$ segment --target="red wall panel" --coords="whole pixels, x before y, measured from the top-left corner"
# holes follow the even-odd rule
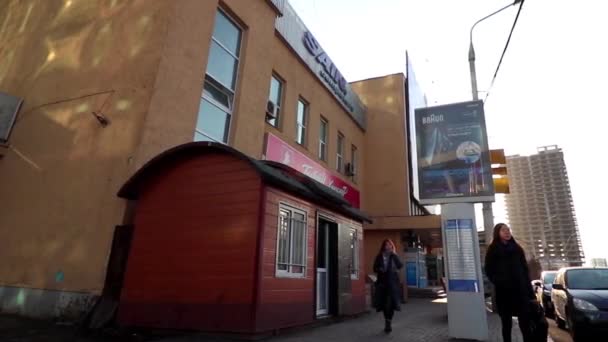
[[[209,331],[251,332],[253,328],[254,283],[256,279],[256,250],[258,222],[262,184],[259,176],[248,163],[230,155],[213,154],[176,161],[170,168],[164,169],[148,181],[137,203],[134,236],[127,267],[119,311],[119,322],[125,325],[180,329],[195,329]]]
[[[328,213],[332,212],[273,188],[266,188],[266,205],[264,211],[263,230],[263,239],[262,274],[259,304],[256,319],[256,330],[264,331],[306,324],[313,322],[315,318],[315,309],[316,297],[314,284],[316,275],[315,262],[315,254],[317,214],[319,210]],[[276,253],[279,203],[280,203],[306,211],[308,216],[307,255],[307,268],[306,277],[302,279],[280,278],[276,276]],[[352,300],[349,314],[356,314],[365,311],[365,282],[363,270],[361,270],[359,279],[352,281]],[[360,241],[359,265],[361,269],[363,265],[363,230],[361,224],[338,215],[333,214],[338,224],[346,224],[357,229]]]
[[[314,249],[316,217],[316,210],[308,203],[287,195],[282,192],[272,188],[266,188],[266,201],[263,224],[264,234],[264,253],[262,257],[262,263],[259,305],[256,320],[256,327],[258,331],[264,331],[311,323],[314,319],[314,304],[315,300],[314,293]],[[276,267],[276,253],[279,203],[287,204],[295,208],[307,212],[307,238],[309,243],[307,253],[307,270],[305,278],[278,278],[275,273]]]

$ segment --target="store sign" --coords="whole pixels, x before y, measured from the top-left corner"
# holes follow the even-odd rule
[[[307,50],[323,68],[319,71],[319,75],[327,84],[331,88],[333,92],[348,109],[351,113],[354,109],[353,105],[348,102],[345,97],[347,93],[347,81],[337,68],[325,51],[321,47],[319,43],[309,31],[305,31],[303,38],[303,42]]]
[[[482,100],[441,106],[415,109],[415,118],[418,186],[421,204],[438,204],[460,202],[474,202],[494,201],[494,191],[483,106]]]
[[[330,81],[338,85],[340,90],[344,94],[346,94],[346,81],[335,65],[325,51],[321,48],[319,43],[309,31],[304,33],[303,41],[309,53],[314,56],[317,61],[324,67],[324,71],[328,74]]]
[[[366,109],[362,102],[333,62],[327,53],[304,24],[290,4],[284,1],[283,11],[283,15],[277,18],[275,25],[277,31],[310,70],[328,90],[349,115],[362,129],[366,129]]]
[[[340,178],[334,175],[325,168],[288,144],[273,134],[268,133],[267,136],[265,156],[267,160],[278,162],[289,166],[294,169],[327,186],[338,193],[354,207],[359,209],[360,203],[360,195],[359,191]]]

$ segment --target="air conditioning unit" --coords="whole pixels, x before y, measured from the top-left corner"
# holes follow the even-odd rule
[[[354,167],[351,163],[347,163],[345,166],[345,171],[347,176],[353,176],[355,175],[355,171]]]
[[[267,118],[270,118],[275,119],[277,116],[277,110],[276,106],[273,102],[269,100],[267,103],[266,114]]]

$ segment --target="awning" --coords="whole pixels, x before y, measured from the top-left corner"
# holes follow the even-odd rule
[[[118,196],[127,199],[136,200],[141,192],[142,188],[147,180],[159,174],[159,170],[169,167],[174,163],[184,159],[202,157],[207,154],[222,153],[231,155],[248,162],[258,173],[266,184],[272,185],[280,189],[353,219],[362,222],[372,223],[371,218],[359,209],[353,207],[337,193],[323,184],[293,169],[286,165],[274,162],[264,161],[251,158],[233,148],[223,144],[208,142],[191,142],[170,149],[153,158],[135,173],[119,190]]]

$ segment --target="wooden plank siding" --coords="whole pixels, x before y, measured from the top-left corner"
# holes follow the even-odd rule
[[[128,262],[119,311],[119,322],[124,325],[178,329],[194,329],[215,332],[251,332],[253,328],[254,292],[256,277],[256,252],[262,184],[260,176],[247,162],[226,154],[212,154],[204,157],[184,159],[161,171],[148,181],[138,201],[135,222],[135,232]]]
[[[316,301],[315,286],[316,277],[315,256],[317,213],[319,211],[331,214],[339,224],[345,224],[358,230],[360,252],[359,256],[360,274],[358,279],[352,281],[352,301],[349,314],[362,313],[365,309],[365,283],[363,265],[364,260],[363,241],[363,230],[361,224],[331,212],[272,187],[267,187],[263,223],[263,248],[262,265],[259,296],[256,318],[256,330],[259,332],[302,325],[312,323],[315,319],[315,305]],[[276,256],[279,204],[285,205],[307,212],[307,265],[305,278],[282,278],[276,276]]]

